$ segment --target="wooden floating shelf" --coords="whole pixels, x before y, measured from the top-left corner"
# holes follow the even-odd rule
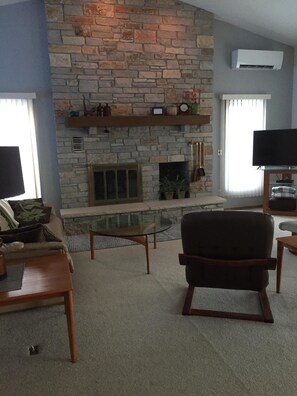
[[[155,116],[118,116],[100,117],[92,116],[70,117],[67,118],[67,128],[78,128],[101,127],[114,127],[153,126],[176,125],[197,125],[208,124],[210,121],[210,115],[159,115]]]

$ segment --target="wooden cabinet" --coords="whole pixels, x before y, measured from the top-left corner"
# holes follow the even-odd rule
[[[176,115],[172,116],[168,115],[157,115],[155,116],[121,116],[99,117],[93,116],[71,117],[67,118],[67,127],[70,128],[108,127],[121,127],[154,126],[177,125],[199,125],[206,124],[210,123],[210,115]]]
[[[263,212],[272,214],[276,215],[289,216],[297,216],[297,210],[288,211],[280,210],[273,210],[269,208],[269,204],[271,185],[271,176],[277,174],[281,175],[281,179],[283,180],[292,179],[292,175],[297,174],[297,169],[274,169],[272,170],[264,170],[264,177],[263,200]],[[283,184],[291,186],[293,187],[295,185],[289,184]],[[281,183],[277,183],[277,184],[282,185]]]

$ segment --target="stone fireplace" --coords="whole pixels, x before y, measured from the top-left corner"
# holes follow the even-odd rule
[[[71,109],[83,115],[83,95],[89,109],[106,103],[110,105],[112,115],[141,117],[151,115],[153,107],[163,107],[168,114],[176,113],[180,103],[184,101],[184,93],[194,87],[201,87],[200,114],[212,116],[213,52],[213,14],[176,0],[156,0],[152,2],[121,0],[88,1],[84,0],[45,0],[48,28],[49,51],[56,122],[59,170],[62,202],[62,208],[87,207],[93,203],[89,196],[89,167],[95,165],[106,166],[124,164],[141,165],[142,183],[140,196],[146,201],[159,199],[160,164],[187,163],[190,174],[193,159],[189,147],[190,142],[199,140],[205,142],[205,178],[191,184],[190,197],[212,193],[212,124],[198,125],[187,125],[187,115],[183,127],[174,125],[95,128],[68,128],[66,120]],[[81,149],[75,151],[73,139],[82,140]],[[125,192],[131,186],[126,179]],[[99,202],[103,193],[99,188]]]

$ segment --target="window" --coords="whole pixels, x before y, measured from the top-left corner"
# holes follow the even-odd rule
[[[222,95],[223,115],[222,139],[223,145],[223,151],[221,167],[221,192],[224,196],[231,197],[253,197],[262,195],[263,185],[263,174],[254,166],[252,166],[253,142],[253,130],[264,130],[266,126],[266,100],[270,99],[271,95]]]
[[[0,94],[0,101],[1,138],[0,142],[1,146],[19,146],[21,159],[24,183],[25,189],[25,193],[17,198],[35,198],[41,196],[39,169],[34,118],[33,107],[33,99],[36,94]]]

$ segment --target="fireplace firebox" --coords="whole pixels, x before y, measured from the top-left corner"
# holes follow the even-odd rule
[[[118,203],[123,203],[140,202],[143,200],[142,189],[142,178],[141,165],[136,163],[130,163],[126,164],[100,165],[88,165],[89,179],[89,205],[92,206],[104,205]]]
[[[182,161],[178,162],[159,163],[159,181],[161,184],[165,177],[166,178],[170,181],[174,182],[178,180],[184,180],[186,184],[188,184],[190,180],[189,179],[189,162],[187,161]],[[187,190],[185,196],[187,198],[189,198],[189,190]],[[160,194],[160,199],[164,199],[164,198],[163,194]],[[177,199],[177,194],[176,191],[173,197]]]

